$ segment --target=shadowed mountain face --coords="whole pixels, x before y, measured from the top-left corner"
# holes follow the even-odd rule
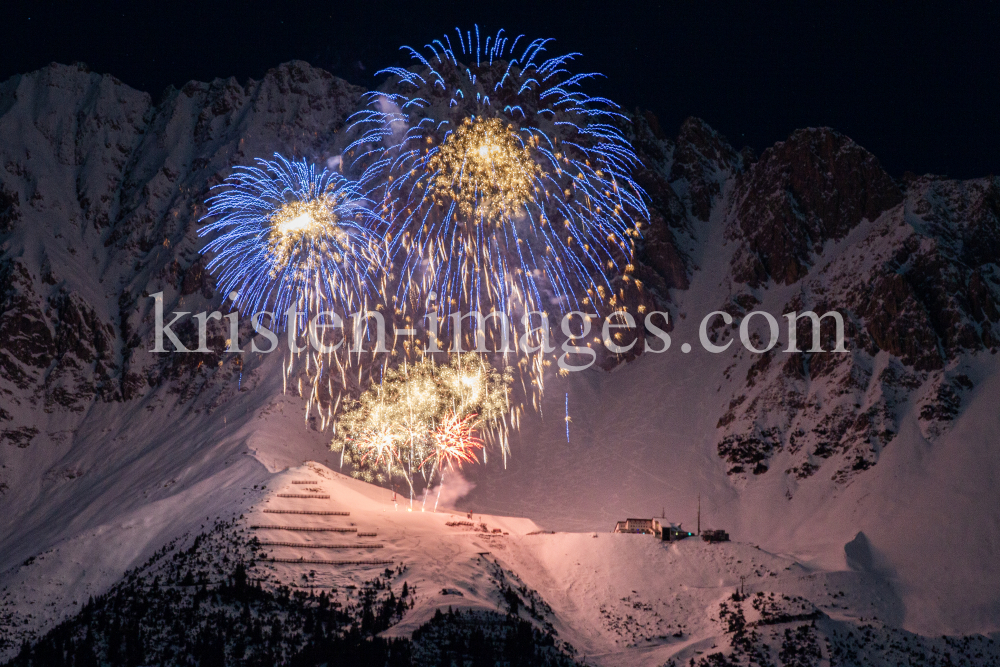
[[[733,237],[743,241],[734,262],[734,280],[758,287],[770,280],[778,284],[792,284],[809,274],[814,254],[820,253],[828,241],[842,239],[864,219],[874,220],[883,212],[900,203],[902,196],[899,186],[883,171],[876,158],[848,138],[830,130],[798,130],[786,141],[766,150],[755,164],[737,179],[732,199],[730,223]]]
[[[711,283],[684,311],[689,325],[715,309],[732,314],[732,326],[714,318],[708,334],[715,342],[737,339],[725,354],[727,369],[708,378],[721,400],[710,416],[711,461],[725,468],[733,487],[792,497],[777,478],[804,485],[811,478],[861,484],[900,432],[903,415],[914,411],[921,438],[930,443],[947,433],[985,377],[978,363],[1000,346],[1000,181],[992,177],[963,181],[909,175],[896,181],[868,151],[831,129],[800,129],[756,158],[749,149],[738,150],[700,119],[685,120],[676,138],[669,138],[651,114],[636,113],[627,131],[644,164],[635,177],[649,195],[650,223],[638,244],[634,275],[645,287],[628,293],[624,302],[667,310],[674,326],[695,282]],[[140,416],[180,405],[192,433],[218,409],[250,396],[242,413],[255,414],[280,393],[276,355],[225,354],[226,323],[209,323],[209,354],[153,355],[153,294],[163,291],[165,311],[211,312],[224,302],[206,268],[196,233],[207,195],[234,167],[280,152],[324,164],[337,153],[346,118],[359,107],[362,90],[299,61],[275,67],[260,81],[217,80],[168,91],[158,102],[110,77],[59,64],[0,83],[0,463],[0,501],[19,509],[0,515],[0,533],[6,541],[46,522],[45,548],[75,531],[58,511],[74,504],[68,479],[115,479],[115,457],[79,453],[93,443],[109,408]],[[785,352],[784,312],[839,311],[845,321],[847,353]],[[738,343],[740,321],[755,309],[778,317],[782,343],[762,355],[750,353]],[[13,539],[0,549],[0,570],[23,561],[29,548]],[[105,446],[137,453],[153,446],[152,434],[136,433],[133,440]],[[629,357],[601,357],[605,371],[641,360],[642,339]],[[807,320],[797,324],[798,348],[807,351],[813,340]],[[822,348],[833,349],[832,320],[823,321]],[[185,342],[198,337],[190,319],[176,329]],[[166,478],[192,463],[172,460],[163,463]],[[252,332],[245,322],[240,341],[246,351]]]
[[[748,150],[738,153],[699,119],[686,120],[676,141],[667,140],[653,118],[636,118],[636,143],[648,167],[642,182],[653,202],[652,224],[641,249],[640,263],[658,276],[651,282],[680,300],[697,268],[690,257],[720,254],[727,258],[714,306],[735,316],[730,333],[735,336],[743,316],[759,307],[774,314],[837,311],[844,316],[848,354],[786,353],[780,345],[760,356],[736,351],[737,360],[721,389],[730,393],[730,405],[718,415],[718,454],[730,464],[730,474],[765,473],[774,454],[787,449],[795,460],[784,472],[799,479],[813,475],[831,458],[829,473],[842,482],[871,467],[899,429],[900,409],[913,400],[920,404],[920,431],[930,440],[948,429],[974,383],[962,365],[968,355],[997,350],[1000,315],[997,239],[1000,232],[1000,184],[995,178],[961,181],[909,176],[899,183],[885,173],[875,157],[843,135],[827,128],[799,130],[755,160]],[[809,320],[797,322],[798,349],[811,349]],[[823,331],[823,350],[833,349],[833,327]],[[722,243],[712,247],[713,230],[722,227]]]

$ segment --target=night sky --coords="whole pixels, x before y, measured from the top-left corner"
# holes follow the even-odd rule
[[[0,12],[0,80],[56,62],[86,62],[93,71],[108,73],[158,98],[167,86],[219,77],[260,78],[267,69],[286,60],[302,59],[360,85],[377,86],[376,70],[391,64],[411,64],[397,48],[403,43],[419,47],[457,26],[520,33],[557,39],[550,52],[581,51],[577,69],[603,72],[608,78],[587,89],[613,98],[626,108],[650,108],[670,135],[687,115],[699,116],[728,137],[737,148],[748,145],[758,152],[800,127],[828,125],[848,135],[876,154],[895,177],[906,171],[973,177],[1000,172],[1000,3],[845,2],[800,2],[777,5],[762,2],[594,3],[488,3],[274,2],[183,3],[166,0],[155,4],[138,2],[73,3],[44,1],[7,3]]]

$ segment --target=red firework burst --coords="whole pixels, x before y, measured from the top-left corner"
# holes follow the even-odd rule
[[[439,425],[435,432],[434,437],[436,451],[428,460],[436,456],[438,460],[438,465],[443,469],[445,465],[451,468],[457,467],[461,468],[464,463],[478,463],[474,450],[484,448],[483,442],[476,437],[473,430],[477,423],[476,414],[471,414],[463,418],[451,413]]]

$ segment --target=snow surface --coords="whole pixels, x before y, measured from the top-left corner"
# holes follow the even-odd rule
[[[671,658],[683,660],[726,649],[726,635],[718,610],[738,589],[752,600],[758,592],[777,597],[785,612],[810,618],[820,611],[822,629],[829,634],[866,623],[878,628],[898,625],[903,609],[891,583],[877,571],[823,570],[742,542],[711,544],[695,539],[665,544],[651,536],[594,532],[549,533],[528,519],[466,513],[440,506],[432,512],[434,493],[414,504],[388,490],[350,478],[314,461],[269,475],[266,491],[255,490],[230,509],[244,505],[240,524],[253,529],[269,558],[353,561],[349,564],[275,562],[263,565],[279,582],[320,591],[361,588],[374,571],[401,566],[416,604],[386,636],[408,636],[440,610],[455,608],[502,611],[506,609],[496,573],[502,571],[511,585],[527,587],[527,597],[538,601],[540,618],[552,623],[560,639],[569,642],[589,665],[660,665]],[[30,596],[16,601],[21,610],[38,596],[53,597],[54,580],[43,583],[41,573],[54,558],[64,572],[70,552],[82,566],[88,555],[100,554],[100,535],[95,535],[89,552],[78,542],[65,543],[22,571],[17,594]],[[775,630],[800,625],[801,621],[770,623],[747,604],[747,620]],[[34,606],[38,616],[57,616],[59,610]],[[348,512],[344,515],[299,514],[303,511]],[[302,528],[340,529],[352,532],[309,531]],[[104,537],[129,528],[125,525],[104,532]]]

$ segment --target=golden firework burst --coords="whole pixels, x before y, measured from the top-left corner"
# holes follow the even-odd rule
[[[498,443],[505,456],[507,445],[506,435],[511,416],[510,387],[513,378],[509,369],[500,372],[477,354],[453,354],[447,364],[438,364],[429,358],[386,371],[381,381],[372,385],[355,401],[350,401],[339,417],[331,448],[343,454],[345,461],[354,467],[352,474],[365,480],[381,482],[402,477],[413,491],[414,476],[432,474],[444,462],[455,464],[470,462],[469,453],[476,449],[484,449],[489,442]]]
[[[462,217],[476,223],[482,221],[498,223],[521,207],[531,198],[534,180],[541,169],[532,158],[531,148],[522,141],[512,126],[497,118],[472,120],[467,118],[457,130],[451,133],[428,162],[428,169],[433,175],[431,183],[435,194],[448,198],[455,202]]]
[[[273,271],[284,269],[293,259],[306,262],[323,260],[343,261],[343,251],[349,244],[349,237],[341,227],[335,209],[337,205],[336,198],[329,196],[320,196],[306,201],[294,201],[285,204],[270,216],[269,247],[273,262]]]

